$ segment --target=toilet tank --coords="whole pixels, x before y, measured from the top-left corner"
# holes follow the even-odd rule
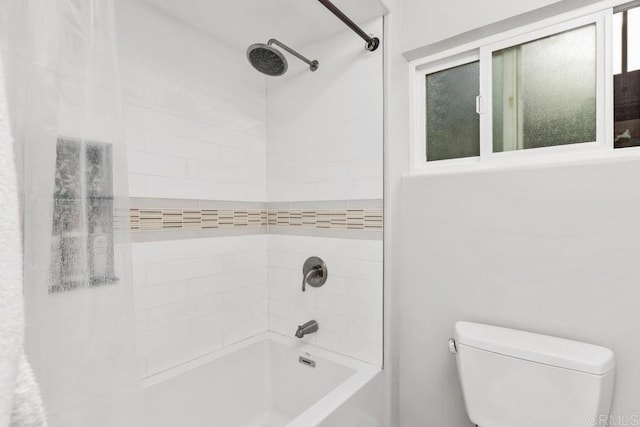
[[[457,366],[467,412],[471,421],[480,427],[598,427],[597,416],[609,414],[613,389],[615,361],[613,352],[606,348],[579,342],[516,330],[468,322],[456,322],[454,338]]]

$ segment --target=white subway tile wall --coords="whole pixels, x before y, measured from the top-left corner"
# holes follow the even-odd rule
[[[383,246],[382,241],[327,238],[300,236],[269,235],[269,329],[290,336],[294,334],[297,326],[313,319],[319,322],[319,331],[302,339],[333,351],[351,356],[373,364],[381,365],[382,359]],[[328,280],[321,288],[307,287],[306,293],[301,291],[303,262],[310,256],[319,256],[326,262],[328,270]]]
[[[375,52],[365,52],[361,41],[350,32],[345,31],[327,40],[305,47],[302,52],[320,61],[318,72],[305,71],[296,64],[291,64],[296,68],[280,78],[267,80],[268,146],[268,198],[270,202],[300,200],[381,199],[383,190],[383,101],[382,48]],[[364,25],[365,32],[382,34],[382,19],[378,18]]]
[[[268,290],[267,235],[242,236],[160,241],[133,244],[133,261],[138,344],[139,348],[141,376],[145,377],[268,330]]]
[[[133,0],[119,3],[118,30],[124,109],[125,136],[129,151],[130,196],[137,197],[180,198],[255,201],[266,201],[266,101],[264,77],[252,69],[247,63],[244,52],[230,47],[166,16],[155,9]]]
[[[117,16],[124,109],[125,135],[129,151],[129,185],[131,197],[268,202],[364,199],[382,199],[382,51],[364,52],[362,41],[347,31],[321,43],[297,49],[320,60],[320,69],[313,74],[292,59],[288,75],[267,81],[247,64],[244,51],[232,48],[174,20],[143,3],[131,0],[119,3]],[[149,376],[269,329],[291,336],[298,325],[313,318],[321,324],[319,332],[304,338],[328,349],[380,365],[382,360],[382,241],[264,234],[258,235],[141,242],[133,244],[136,320],[142,377]],[[329,269],[329,279],[324,287],[300,292],[303,260],[312,255],[324,257]],[[370,217],[346,214],[344,221],[337,217],[334,225],[358,228],[367,220],[381,227],[381,213]],[[381,18],[364,25],[365,31],[382,34]]]

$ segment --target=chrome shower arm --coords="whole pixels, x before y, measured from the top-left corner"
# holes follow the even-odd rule
[[[267,45],[271,46],[273,43],[296,57],[310,66],[311,71],[316,71],[319,64],[317,60],[310,60],[296,51],[276,39],[270,39],[267,44]]]

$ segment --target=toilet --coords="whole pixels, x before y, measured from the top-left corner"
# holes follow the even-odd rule
[[[610,410],[614,381],[615,359],[612,351],[604,347],[522,331],[468,322],[456,322],[454,338],[449,343],[451,353],[455,353],[459,376],[467,412],[471,421],[479,427],[590,427],[603,425]]]

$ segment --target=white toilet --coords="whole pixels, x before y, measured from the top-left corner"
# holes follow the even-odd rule
[[[479,427],[589,427],[604,425],[598,421],[609,414],[613,389],[615,361],[613,352],[607,348],[559,338],[504,328],[467,322],[456,322],[454,339],[450,343],[450,350],[456,354],[457,365],[467,411],[471,421]]]

